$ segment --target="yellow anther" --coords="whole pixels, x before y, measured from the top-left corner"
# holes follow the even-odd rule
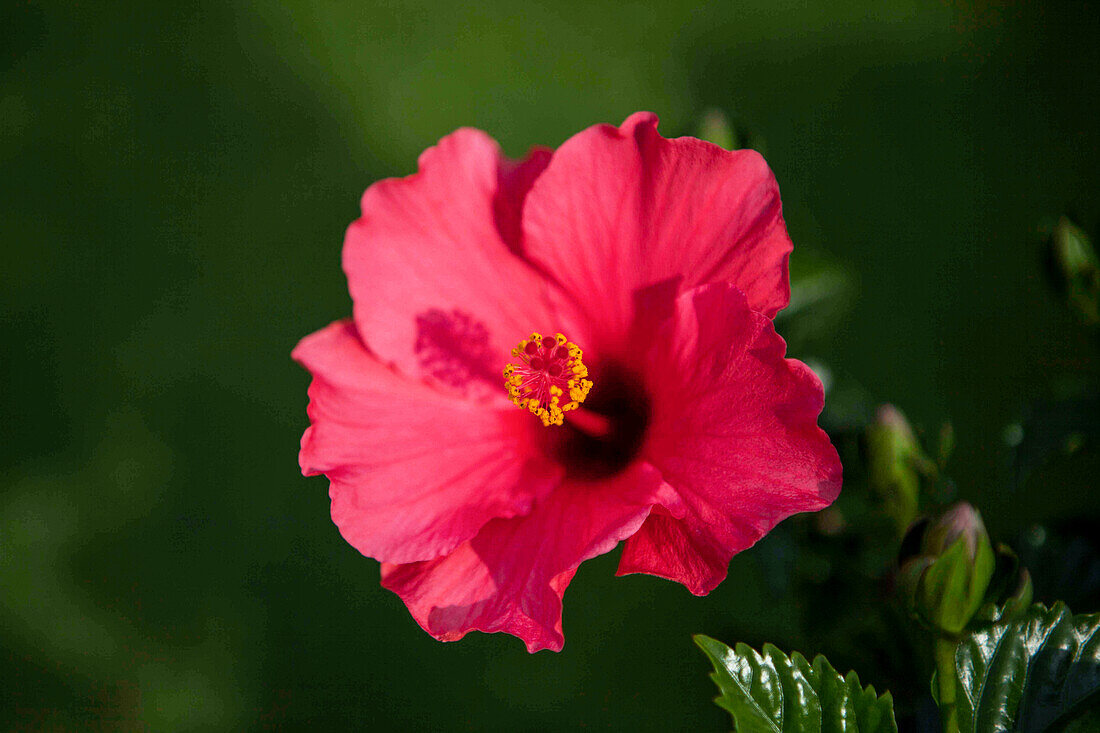
[[[559,331],[552,337],[544,337],[540,332],[532,332],[529,338],[521,340],[511,352],[514,361],[503,368],[504,385],[512,403],[533,414],[546,426],[564,425],[564,412],[578,409],[592,387],[592,382],[587,379],[588,370],[581,360],[582,350]]]

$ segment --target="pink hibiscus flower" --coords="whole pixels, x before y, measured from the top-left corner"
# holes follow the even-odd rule
[[[348,229],[343,256],[355,317],[303,338],[292,355],[311,372],[309,427],[301,440],[302,473],[329,477],[332,518],[349,544],[381,564],[382,584],[400,596],[419,625],[439,640],[457,640],[473,629],[522,637],[529,651],[562,649],[562,597],[579,564],[626,541],[617,574],[646,573],[681,582],[692,594],[705,595],[724,579],[730,559],[793,513],[822,509],[838,495],[842,477],[838,455],[816,422],[823,405],[822,385],[807,366],[788,358],[770,319],[789,302],[787,263],[790,247],[774,177],[757,152],[729,151],[693,138],[664,139],[653,114],[637,113],[620,126],[594,125],[553,150],[536,149],[521,163],[504,158],[495,142],[479,130],[460,129],[420,156],[418,174],[374,183],[362,198],[362,217]]]

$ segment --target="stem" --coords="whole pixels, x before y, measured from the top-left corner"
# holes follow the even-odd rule
[[[937,691],[944,733],[959,733],[960,729],[957,715],[955,658],[956,642],[951,638],[937,637],[934,643],[934,654],[936,671]]]

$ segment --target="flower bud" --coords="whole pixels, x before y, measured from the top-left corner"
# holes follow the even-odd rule
[[[993,576],[996,560],[991,542],[978,512],[967,503],[958,503],[928,525],[922,537],[920,554],[906,561],[899,572],[899,588],[908,607],[924,624],[941,634],[954,635],[961,633],[982,607]]]
[[[869,482],[872,490],[881,502],[885,513],[893,519],[899,535],[911,524],[916,515],[922,478],[935,473],[935,467],[924,453],[904,415],[894,405],[886,404],[879,408],[874,422],[867,427],[865,434],[865,447]]]
[[[939,519],[930,525],[924,535],[922,542],[922,554],[937,556],[941,555],[961,537],[965,542],[968,557],[974,562],[978,553],[979,544],[984,540],[988,545],[989,541],[987,532],[980,515],[976,509],[966,502],[958,502],[941,515]]]
[[[752,133],[736,114],[729,114],[724,110],[716,108],[710,108],[703,112],[696,126],[696,137],[717,145],[728,150],[747,149],[753,149],[764,155],[764,147],[762,138]]]
[[[698,125],[697,137],[717,145],[729,151],[740,147],[736,132],[730,123],[728,116],[721,110],[713,108],[706,111],[702,116]]]
[[[1063,215],[1053,227],[1049,234],[1049,254],[1054,276],[1059,288],[1070,305],[1087,325],[1094,327],[1100,326],[1100,262],[1087,235]]]

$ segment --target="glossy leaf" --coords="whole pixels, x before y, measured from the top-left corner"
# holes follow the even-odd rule
[[[1010,622],[998,624],[963,638],[955,650],[958,720],[962,731],[1018,731],[1022,733],[1051,730],[1054,725],[1064,725],[1086,713],[1100,701],[1100,614],[1073,616],[1063,604],[1059,603],[1050,609],[1036,603],[1023,615]]]
[[[843,677],[820,655],[811,663],[796,651],[789,658],[773,645],[766,644],[760,654],[744,643],[732,648],[705,635],[696,635],[693,639],[710,659],[716,670],[710,675],[721,691],[716,703],[731,714],[735,730],[742,733],[798,731],[806,733],[897,733],[890,693],[879,696],[872,686],[864,688],[854,671]]]

